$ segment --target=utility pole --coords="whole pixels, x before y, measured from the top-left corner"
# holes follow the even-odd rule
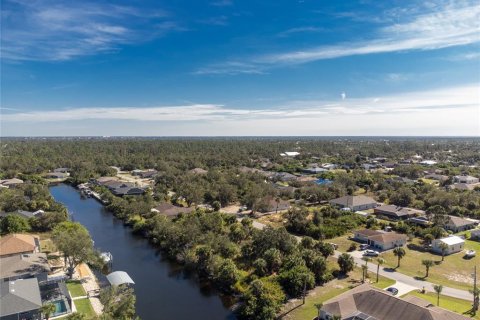
[[[477,286],[477,268],[478,267],[474,266],[474,277],[473,294],[473,313],[475,314],[479,307],[479,299],[480,291],[478,287]]]

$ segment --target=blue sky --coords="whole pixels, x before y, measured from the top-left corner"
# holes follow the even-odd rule
[[[1,136],[129,135],[389,135],[480,135],[480,4],[476,1],[327,1],[313,0],[279,1],[214,0],[208,1],[65,1],[3,0],[2,5],[1,63]]]

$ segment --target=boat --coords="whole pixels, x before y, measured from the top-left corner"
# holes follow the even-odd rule
[[[476,251],[474,250],[467,250],[465,254],[466,257],[468,258],[472,258],[476,256]]]
[[[100,256],[103,260],[107,264],[112,262],[113,258],[112,254],[109,252],[102,252],[100,255]]]

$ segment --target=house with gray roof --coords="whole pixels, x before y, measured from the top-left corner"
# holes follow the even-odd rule
[[[455,216],[449,215],[447,221],[444,226],[445,229],[455,232],[459,232],[464,231],[475,228],[478,223],[477,221],[463,218]]]
[[[412,217],[425,216],[425,211],[417,209],[392,205],[383,205],[378,207],[374,208],[374,214],[378,216],[383,216],[395,220],[405,220]]]
[[[320,320],[329,320],[338,315],[343,320],[397,320],[401,319],[416,320],[465,320],[469,318],[463,316],[441,308],[433,306],[428,302],[419,298],[413,298],[408,297],[404,299],[396,297],[385,291],[374,288],[367,284],[363,284],[352,289],[331,299],[326,301],[320,311]]]
[[[35,277],[39,282],[43,282],[47,280],[48,274],[50,271],[50,266],[48,262],[47,255],[44,253],[32,253],[30,254],[21,254],[0,258],[0,277],[1,281],[7,280],[11,281],[13,280],[30,278]]]
[[[344,196],[336,199],[330,200],[330,204],[337,207],[342,208],[348,208],[353,211],[365,210],[372,209],[377,207],[377,202],[372,198],[365,196],[361,195],[359,196]]]
[[[24,279],[13,281],[0,281],[0,320],[16,320],[20,319],[37,320],[41,320],[41,315],[39,310],[42,306],[42,301],[39,286],[36,278],[32,278],[28,279]]]

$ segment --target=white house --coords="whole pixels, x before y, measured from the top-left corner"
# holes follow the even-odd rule
[[[454,180],[459,183],[472,184],[477,183],[479,182],[479,178],[467,175],[463,175],[459,176],[455,176],[454,179]]]
[[[442,247],[441,249],[442,244],[446,244],[447,245],[447,249],[445,250],[445,254],[447,255],[455,253],[460,252],[464,249],[465,240],[462,238],[458,236],[450,236],[445,238],[437,239],[433,240],[432,245],[432,251],[436,252],[437,253],[442,254]]]
[[[341,208],[348,208],[353,211],[367,210],[377,207],[377,202],[373,199],[366,196],[360,195],[358,196],[345,196],[335,199],[329,201],[331,205]]]

